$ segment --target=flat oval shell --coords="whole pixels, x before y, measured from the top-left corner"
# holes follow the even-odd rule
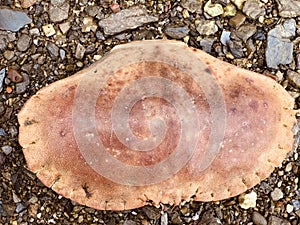
[[[149,203],[156,204],[163,203],[178,204],[182,201],[188,201],[192,198],[197,201],[214,201],[228,198],[242,193],[270,175],[276,166],[280,165],[293,146],[293,135],[291,128],[295,122],[294,101],[284,88],[268,77],[242,69],[219,60],[201,51],[188,47],[181,42],[157,40],[134,42],[116,47],[99,61],[72,76],[49,85],[30,98],[18,115],[20,126],[19,138],[28,166],[44,184],[60,194],[77,202],[97,209],[118,210],[137,208]]]

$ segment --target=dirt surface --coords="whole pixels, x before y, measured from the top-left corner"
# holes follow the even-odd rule
[[[0,8],[6,8],[24,12],[32,21],[27,24],[22,24],[18,31],[10,31],[11,26],[0,22],[0,205],[0,224],[111,224],[133,225],[138,224],[271,224],[300,224],[300,190],[298,186],[299,173],[298,142],[279,168],[275,169],[270,177],[240,196],[218,202],[201,203],[197,202],[183,203],[179,206],[162,205],[158,208],[147,206],[138,209],[118,212],[110,211],[98,211],[78,204],[62,197],[43,185],[28,169],[18,141],[18,124],[16,116],[26,100],[44,86],[71,75],[99,59],[114,46],[134,40],[153,39],[178,39],[198,49],[202,49],[212,55],[235,65],[273,77],[296,99],[295,109],[299,108],[300,67],[299,38],[300,28],[296,1],[247,0],[233,1],[226,0],[204,1],[191,0],[181,1],[96,1],[77,0],[67,1],[62,0],[38,1],[29,8],[23,8],[18,1],[0,0]],[[244,209],[247,204],[244,199],[249,199],[251,207]],[[21,1],[25,4],[33,1]],[[13,22],[19,22],[17,16]]]

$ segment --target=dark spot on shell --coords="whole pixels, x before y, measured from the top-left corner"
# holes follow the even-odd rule
[[[65,137],[66,135],[65,131],[63,130],[61,131],[59,132],[61,133],[59,133],[61,137]]]
[[[235,108],[230,108],[230,113],[232,114],[236,114],[237,113],[237,109]]]
[[[249,78],[245,78],[246,81],[250,84],[252,84],[254,81],[253,80]]]
[[[259,103],[255,100],[251,100],[248,104],[253,111],[256,112],[258,111]]]
[[[71,86],[67,89],[70,91],[74,90],[75,88],[74,84],[73,86]]]
[[[212,71],[208,68],[206,68],[205,71],[207,73],[212,74]]]
[[[237,88],[232,89],[230,93],[230,97],[233,98],[238,98],[241,93],[242,92],[240,87],[235,87]]]
[[[36,120],[31,120],[27,119],[26,121],[25,119],[24,125],[27,126],[31,125],[38,122],[34,121]]]
[[[85,193],[86,197],[87,198],[89,198],[93,195],[89,192],[87,184],[85,183],[82,187]]]

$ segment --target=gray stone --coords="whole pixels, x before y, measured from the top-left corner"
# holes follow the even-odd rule
[[[300,204],[299,200],[293,199],[292,202],[293,206],[296,211],[300,209]]]
[[[246,16],[243,14],[239,12],[240,13],[238,13],[233,17],[229,20],[229,25],[235,28],[237,28],[243,24],[246,19]]]
[[[99,26],[103,29],[105,34],[108,35],[112,35],[120,33],[127,30],[135,29],[145,24],[146,24],[158,21],[158,17],[153,16],[149,16],[145,10],[141,8],[137,7],[131,7],[133,8],[121,10],[120,12],[113,14],[112,14],[107,18],[103,19],[99,21]]]
[[[99,40],[105,40],[105,38],[102,32],[101,31],[97,31],[96,34],[96,38]]]
[[[209,211],[205,211],[202,216],[200,222],[197,224],[206,225],[222,225],[222,223],[218,217],[216,212],[215,212],[211,210],[207,210]]]
[[[88,15],[92,17],[96,17],[98,15],[96,14],[101,14],[101,7],[99,6],[93,6],[95,5],[91,6],[93,5],[85,7],[85,11]]]
[[[165,33],[170,37],[176,39],[181,39],[187,36],[190,30],[187,25],[182,27],[168,27],[165,29]]]
[[[255,0],[247,0],[244,5],[243,7],[243,11],[249,18],[253,19],[257,19],[261,16],[264,16],[265,14],[266,13],[264,8],[260,5],[259,1]]]
[[[5,68],[4,68],[0,70],[0,93],[3,89],[3,83],[5,76]]]
[[[300,53],[299,53],[297,54],[296,55],[296,69],[300,69]]]
[[[70,6],[68,2],[69,1],[61,0],[51,0],[51,3],[49,8],[49,12],[50,20],[53,22],[60,22],[68,18],[68,15]]]
[[[5,107],[3,102],[0,102],[0,115],[2,115],[5,111]]]
[[[288,80],[293,84],[291,85],[295,85],[296,87],[300,87],[300,74],[294,71],[288,70],[287,72],[287,76]]]
[[[26,206],[22,203],[17,203],[15,211],[17,212],[15,213],[19,213],[25,210],[26,208]]]
[[[205,52],[210,53],[211,53],[212,49],[212,46],[214,42],[214,38],[205,37],[204,39],[200,40],[200,45]]]
[[[8,50],[4,52],[3,55],[5,58],[5,59],[10,60],[14,57],[14,52],[12,51]]]
[[[4,129],[2,128],[0,128],[0,136],[6,137],[5,136],[7,135]]]
[[[267,220],[259,213],[255,211],[254,211],[252,215],[252,219],[254,224],[257,225],[267,225]]]
[[[283,219],[280,218],[275,216],[271,216],[268,222],[268,225],[291,225],[287,220]]]
[[[22,73],[23,78],[23,82],[19,83],[16,84],[16,92],[17,94],[21,94],[25,92],[27,88],[30,83],[29,77],[26,73]]]
[[[12,137],[16,137],[18,133],[18,128],[17,130],[16,126],[12,125],[13,126],[10,126],[8,131],[9,133]]]
[[[282,40],[276,37],[270,36],[268,36],[267,46],[266,51],[266,60],[267,66],[271,68],[278,69],[278,65],[281,64],[288,64],[292,62],[293,58],[293,44],[288,40]]]
[[[131,220],[127,220],[122,224],[125,225],[137,225],[137,223],[135,221]]]
[[[295,34],[296,25],[295,20],[291,19],[289,19],[278,25],[273,29],[268,32],[266,52],[266,62],[268,67],[277,69],[279,64],[288,64],[292,62],[293,58],[293,44],[290,40],[289,38],[293,37]]]
[[[202,5],[201,1],[195,0],[184,0],[181,4],[183,8],[185,8],[189,11],[193,13],[197,11],[200,12],[201,12]]]
[[[247,40],[255,34],[257,30],[255,25],[251,24],[246,24],[241,26],[236,30],[232,32],[235,33],[236,37],[243,41],[245,44]]]
[[[13,148],[11,146],[5,145],[6,146],[2,146],[1,149],[2,150],[4,154],[8,155],[12,152]]]
[[[282,189],[276,188],[271,192],[271,197],[273,201],[277,201],[283,198],[283,192],[280,190]]]
[[[59,54],[62,60],[64,60],[66,55],[66,54],[65,50],[61,49],[59,50]]]
[[[15,33],[11,33],[6,31],[1,31],[0,29],[0,51],[3,50],[5,50],[7,48],[7,44],[10,42],[15,41],[16,39]]]
[[[78,59],[82,59],[85,53],[85,47],[83,46],[79,43],[78,43],[76,48],[75,57]]]
[[[223,30],[221,34],[220,40],[223,45],[227,46],[229,44],[230,40],[230,36],[231,32],[229,31]]]
[[[300,1],[298,0],[276,0],[276,2],[278,6],[279,15],[282,17],[288,18],[300,16]]]
[[[200,33],[198,34],[205,35],[211,35],[215,34],[218,30],[218,26],[217,26],[215,21],[213,20],[199,20],[201,21],[196,21],[196,26],[197,24],[196,30]]]
[[[4,8],[0,8],[0,29],[5,30],[16,32],[27,24],[30,24],[32,21],[27,15],[26,13],[20,11]]]
[[[25,51],[30,47],[32,40],[30,36],[26,34],[22,34],[18,40],[17,44],[17,48],[18,50],[23,52],[24,51]]]
[[[238,37],[237,37],[235,32],[232,32],[230,35],[230,40],[228,44],[230,51],[235,58],[240,58],[244,57],[243,46],[244,48],[243,41]]]
[[[0,166],[4,164],[6,158],[4,154],[0,153]],[[3,213],[4,211],[2,207],[0,203],[0,215],[5,216],[7,216]]]
[[[51,56],[51,57],[56,58],[59,56],[59,47],[53,43],[51,42],[49,42],[47,46],[47,49]]]

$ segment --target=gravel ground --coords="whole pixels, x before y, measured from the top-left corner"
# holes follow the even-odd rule
[[[18,139],[18,125],[16,115],[26,100],[44,86],[71,75],[99,59],[115,45],[135,40],[152,39],[177,39],[185,42],[189,45],[203,50],[214,56],[238,66],[270,76],[282,84],[296,100],[295,109],[299,108],[300,64],[299,36],[300,30],[300,2],[295,0],[290,1],[280,0],[210,0],[163,1],[137,0],[133,1],[85,0],[62,0],[40,1],[26,0],[20,1],[0,0],[0,182],[0,224],[111,224],[133,225],[138,224],[249,224],[263,225],[300,224],[300,190],[298,186],[299,166],[297,143],[282,165],[273,172],[270,177],[242,195],[218,202],[206,203],[195,202],[183,203],[179,206],[162,205],[158,208],[147,206],[138,209],[118,212],[108,211],[98,211],[75,203],[58,195],[41,183],[27,168]]]

